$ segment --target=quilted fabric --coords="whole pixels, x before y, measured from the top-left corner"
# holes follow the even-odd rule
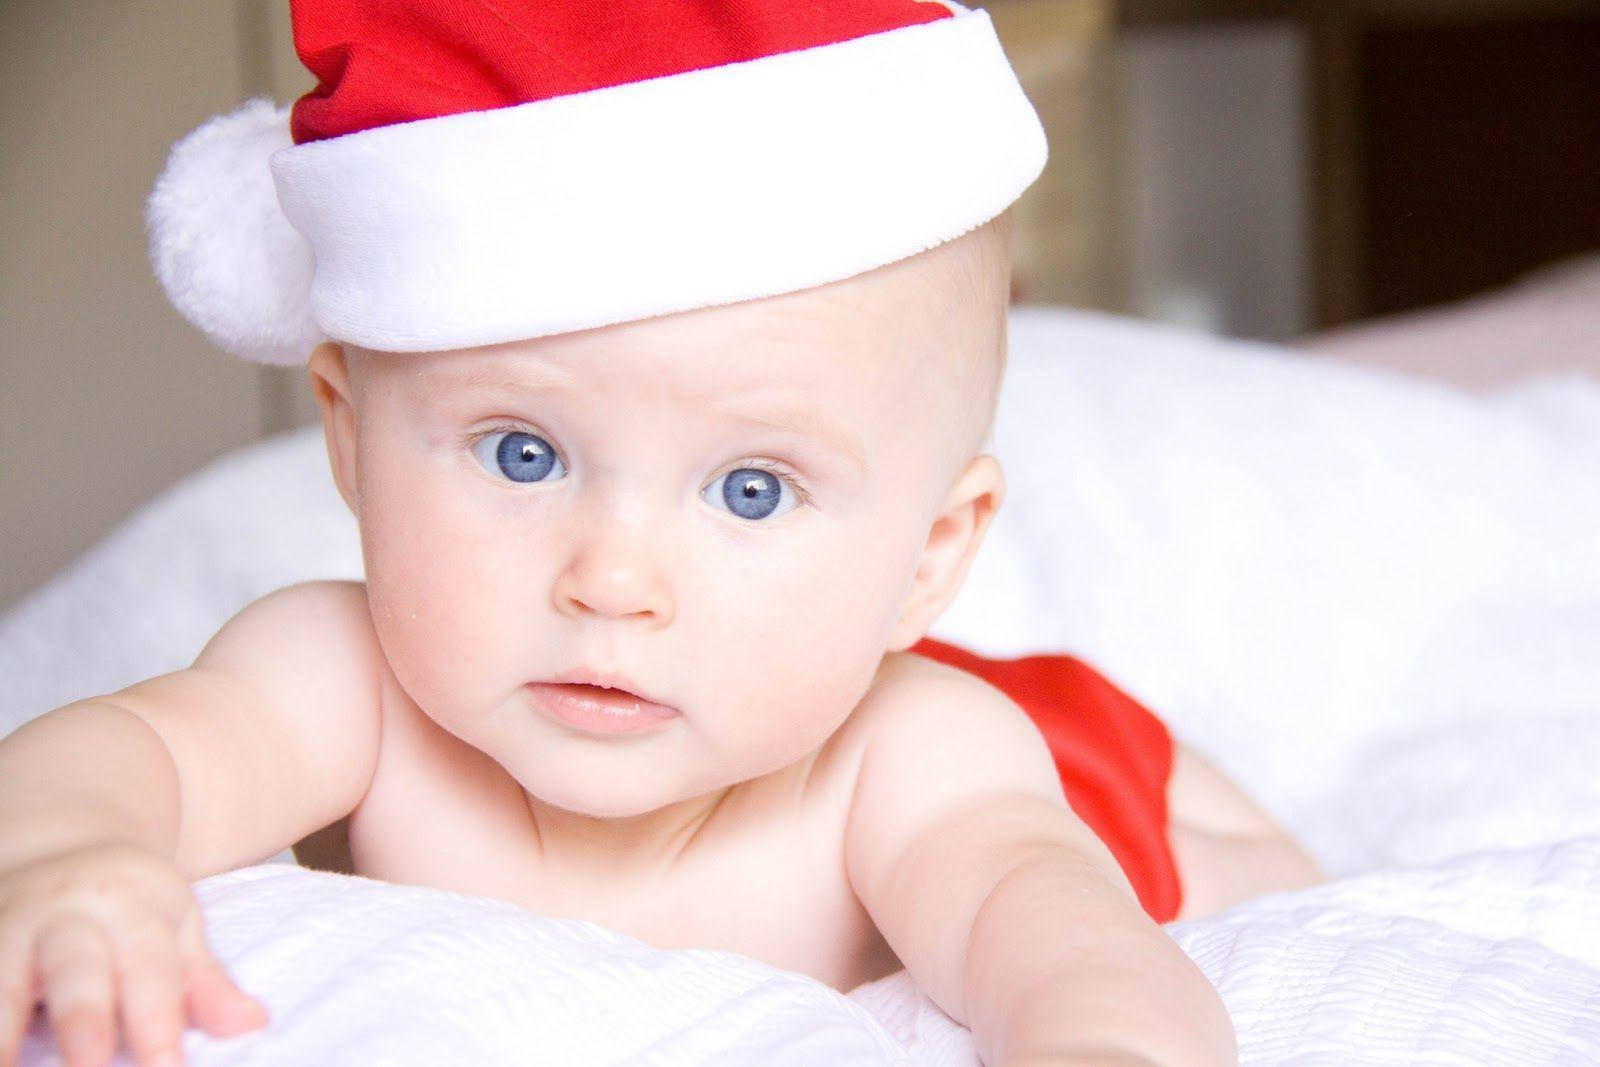
[[[299,1063],[339,1065],[532,1064],[716,1064],[979,1067],[970,1034],[919,993],[904,970],[843,995],[807,977],[727,951],[658,949],[591,922],[535,916],[505,902],[268,864],[199,882],[210,942],[242,986],[265,1001],[273,1023],[259,1033],[220,1041],[191,1030],[184,1053],[194,1067]],[[1220,915],[1166,927],[1220,991],[1236,1025],[1243,1064],[1591,1064],[1600,1056],[1600,836],[1546,846],[1478,853],[1430,867],[1394,870],[1247,902]],[[50,1063],[51,1041],[38,1021],[24,1044],[24,1066]]]

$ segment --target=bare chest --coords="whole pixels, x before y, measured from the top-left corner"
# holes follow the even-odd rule
[[[737,952],[782,969],[804,973],[842,992],[902,968],[849,885],[843,861],[843,831],[856,760],[825,748],[814,766],[731,795],[672,869],[620,877],[563,865],[543,851],[520,788],[499,765],[428,723],[397,744],[387,743],[371,791],[350,819],[350,844],[356,872],[369,877],[506,899],[540,915],[588,920],[662,948],[709,948]]]

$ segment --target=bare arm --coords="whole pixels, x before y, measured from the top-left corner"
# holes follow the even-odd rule
[[[49,712],[0,741],[0,1067],[12,1064],[35,1001],[43,1002],[68,1067],[101,1067],[110,1060],[120,1028],[141,1067],[174,1061],[186,1018],[219,1037],[263,1025],[264,1008],[235,985],[204,942],[202,918],[188,881],[269,854],[358,804],[376,768],[381,688],[389,679],[368,620],[364,591],[353,583],[316,582],[287,588],[254,602],[226,624],[191,667]]]
[[[355,583],[316,582],[292,586],[259,599],[232,618],[207,645],[190,668],[137,683],[115,693],[76,702],[33,720],[0,743],[0,865],[25,858],[34,849],[110,840],[136,844],[171,858],[190,879],[262,859],[351,810],[364,794],[377,762],[381,655],[367,619],[363,590]]]
[[[1220,999],[1196,964],[1080,851],[1065,849],[1036,855],[1010,869],[985,899],[972,926],[964,974],[970,1024],[985,1064],[1018,1067],[1022,1064],[1081,1065],[1224,1065],[1238,1062],[1233,1027]]]
[[[857,894],[920,988],[952,1018],[969,1027],[986,1067],[1041,1063],[1226,1064],[1235,1060],[1233,1029],[1221,1001],[1198,968],[1141,909],[1110,851],[1069,808],[1047,746],[1025,711],[979,679],[925,661],[885,688],[862,760],[846,832],[846,867]]]

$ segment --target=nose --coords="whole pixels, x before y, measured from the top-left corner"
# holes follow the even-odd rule
[[[641,621],[656,627],[666,626],[673,620],[674,606],[665,578],[649,554],[623,531],[613,530],[594,536],[574,555],[558,576],[552,591],[556,609],[568,617],[579,618],[598,616]]]

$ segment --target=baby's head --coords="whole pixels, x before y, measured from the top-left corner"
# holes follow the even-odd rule
[[[911,647],[954,595],[1004,490],[1000,468],[983,450],[1004,362],[1011,206],[1045,166],[1045,135],[985,12],[951,0],[870,0],[797,6],[784,0],[648,5],[621,21],[582,4],[554,19],[542,4],[504,4],[493,21],[443,0],[420,23],[408,6],[373,0],[299,0],[291,10],[296,50],[319,84],[284,111],[258,101],[200,127],[176,146],[149,202],[153,263],[175,304],[225,348],[264,362],[309,362],[337,482],[360,523],[371,611],[385,654],[405,692],[442,727],[497,761],[527,788],[532,811],[576,813],[581,837],[673,826],[737,783],[805,765],[869,690],[886,654]],[[679,712],[645,733],[586,734],[541,711],[537,682],[588,680],[630,690]],[[618,820],[603,834],[580,813]]]
[[[955,594],[1004,491],[1000,466],[984,450],[1004,362],[1010,223],[1007,215],[915,256],[819,288],[517,342],[426,353],[374,352],[329,342],[313,351],[309,368],[339,489],[360,521],[369,596],[379,639],[401,686],[442,727],[491,756],[541,799],[566,810],[613,818],[644,813],[785,768],[815,751],[842,723],[869,687],[885,653],[910,647]],[[680,712],[658,729],[626,736],[593,736],[535,713],[525,686],[583,669],[626,679],[614,683]]]

